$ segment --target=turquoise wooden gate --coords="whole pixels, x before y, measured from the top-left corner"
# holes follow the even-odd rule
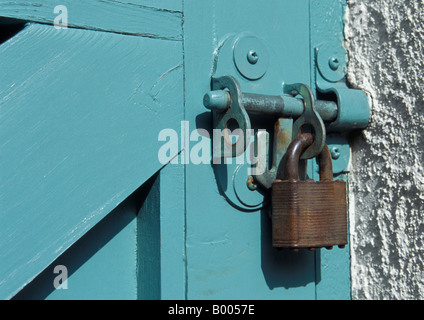
[[[250,32],[261,38],[275,57],[269,64],[270,73],[279,74],[268,86],[255,87],[255,83],[242,82],[242,87],[260,93],[268,94],[283,83],[303,82],[315,89],[315,48],[329,39],[339,47],[342,43],[344,0],[280,0],[264,1],[242,0],[178,0],[78,1],[72,0],[6,1],[0,0],[0,26],[3,39],[0,48],[0,299],[346,299],[350,298],[349,248],[300,252],[278,251],[271,247],[270,222],[265,208],[244,211],[232,206],[219,189],[212,164],[184,163],[184,159],[198,140],[185,142],[185,133],[200,128],[212,130],[211,114],[203,107],[203,95],[209,91],[217,50],[229,36]],[[168,149],[167,156],[174,161],[166,165],[159,161],[158,152],[168,140],[161,141],[160,134],[163,129],[174,130],[179,147]]]

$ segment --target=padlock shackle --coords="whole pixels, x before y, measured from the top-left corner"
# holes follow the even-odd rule
[[[334,179],[333,172],[332,158],[331,153],[327,145],[325,144],[323,149],[319,155],[318,158],[319,163],[319,167],[320,181],[331,181]]]
[[[286,154],[278,169],[277,176],[277,180],[290,181],[294,181],[299,180],[299,163],[302,153],[314,143],[314,136],[308,133],[304,133],[295,138],[287,149]],[[319,167],[320,181],[333,181],[333,171],[331,153],[327,145],[324,145],[322,152],[318,155]]]

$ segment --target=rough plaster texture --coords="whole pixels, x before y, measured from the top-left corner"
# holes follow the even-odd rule
[[[367,130],[353,139],[353,159],[351,189],[351,198],[352,294],[353,299],[424,299],[424,86],[424,0],[350,0],[347,7],[345,35],[350,59],[348,79],[352,86],[369,92],[373,100],[372,123]]]

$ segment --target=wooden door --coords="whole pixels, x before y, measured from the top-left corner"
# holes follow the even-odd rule
[[[197,129],[212,130],[212,114],[203,107],[203,95],[210,90],[217,49],[230,37],[240,34],[253,34],[262,39],[270,51],[269,78],[260,84],[241,78],[242,89],[270,95],[280,88],[282,82],[302,82],[314,87],[314,26],[330,15],[336,22],[328,24],[329,32],[341,36],[344,1],[288,0],[257,1],[245,0],[200,0],[62,1],[0,1],[0,23],[5,41],[0,44],[0,146],[0,299],[344,299],[350,297],[349,249],[329,251],[303,252],[277,251],[271,247],[270,236],[271,227],[265,204],[256,210],[241,210],[230,203],[222,193],[212,163],[191,163],[188,156],[200,138],[190,140],[186,135]],[[158,152],[172,137],[160,138],[164,129],[174,133],[178,143],[167,151],[168,163],[161,162]],[[67,282],[55,287],[65,269]],[[229,74],[238,72],[228,63],[228,69]]]

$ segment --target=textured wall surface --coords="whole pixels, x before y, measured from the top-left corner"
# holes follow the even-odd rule
[[[369,92],[373,100],[373,117],[371,126],[359,136],[353,138],[353,175],[350,188],[353,196],[351,200],[352,266],[352,298],[357,299],[424,299],[424,130],[424,0],[350,0],[347,8],[345,33],[350,59],[348,79],[352,86]]]

